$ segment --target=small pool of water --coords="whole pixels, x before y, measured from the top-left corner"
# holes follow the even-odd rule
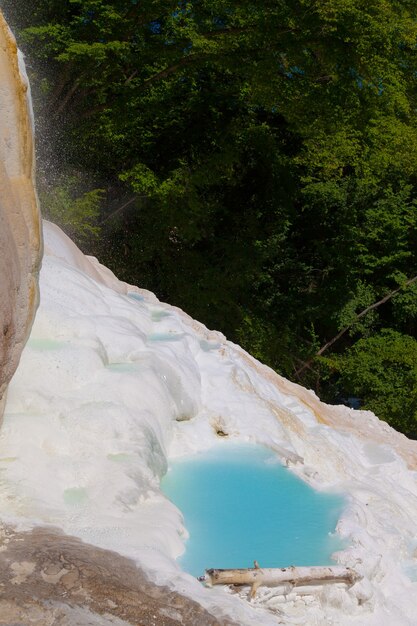
[[[173,342],[180,341],[185,337],[184,333],[166,332],[168,333],[152,333],[147,336],[147,339],[152,342]]]
[[[200,342],[200,346],[204,352],[209,352],[213,350],[218,350],[221,346],[221,344],[217,342],[212,342],[205,340],[201,340]]]
[[[85,488],[73,487],[75,488],[69,488],[64,491],[64,500],[66,504],[73,505],[80,505],[85,503],[88,498],[87,493]]]
[[[141,295],[135,292],[128,292],[127,296],[130,298],[139,302],[144,302],[145,300],[144,296]]]
[[[161,321],[165,318],[171,316],[172,315],[168,312],[164,310],[152,310],[151,313],[151,317],[152,321],[156,322],[160,322]]]
[[[69,344],[68,342],[53,340],[48,338],[40,339],[30,338],[27,343],[29,347],[35,350],[44,351],[50,351],[59,350],[68,346]]]
[[[240,568],[253,567],[253,560],[257,560],[261,567],[283,567],[293,565],[327,565],[332,563],[331,555],[334,551],[343,549],[344,544],[334,531],[345,504],[344,498],[340,495],[317,492],[280,464],[275,454],[270,450],[261,446],[224,443],[202,454],[172,462],[168,472],[162,481],[162,491],[183,513],[185,525],[190,535],[186,543],[186,551],[179,561],[184,570],[195,576],[199,576],[208,568]]]

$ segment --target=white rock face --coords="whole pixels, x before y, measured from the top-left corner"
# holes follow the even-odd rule
[[[160,302],[150,293],[121,283],[94,259],[84,256],[55,225],[44,223],[45,253],[41,275],[41,303],[32,333],[10,387],[0,440],[0,508],[3,520],[22,527],[53,525],[90,543],[132,557],[156,580],[196,599],[219,616],[227,615],[243,626],[280,624],[385,626],[416,625],[417,603],[417,446],[371,414],[322,404],[312,393],[281,378],[218,333],[209,331],[179,310]],[[234,595],[222,588],[207,590],[178,568],[175,559],[183,550],[184,529],[180,513],[160,492],[159,483],[170,457],[195,453],[214,445],[227,445],[228,440],[265,443],[299,476],[318,489],[336,489],[348,494],[348,503],[337,530],[351,545],[337,556],[338,562],[355,568],[364,578],[348,591],[343,585],[322,591],[318,589],[288,590],[260,589],[252,606],[240,594]],[[229,435],[219,439],[218,429]]]
[[[16,43],[0,11],[0,404],[8,383],[17,366],[23,346],[28,336],[38,302],[37,276],[41,257],[41,238],[40,217],[33,180],[34,158],[31,109],[28,84],[22,59],[17,50]],[[2,411],[0,405],[0,419]]]

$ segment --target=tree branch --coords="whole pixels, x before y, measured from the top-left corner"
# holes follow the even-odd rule
[[[109,220],[113,218],[117,215],[121,213],[126,208],[132,204],[139,197],[137,196],[133,196],[126,202],[124,204],[113,211],[102,220],[99,225],[101,226]]]
[[[126,208],[130,206],[137,200],[148,200],[150,196],[144,195],[134,195],[127,201],[122,205],[116,209],[115,209],[104,218],[99,224],[100,227],[109,220],[113,219],[116,216],[123,212]]]
[[[202,33],[200,34],[207,38],[211,38],[229,34],[238,34],[248,32],[254,32],[256,28],[250,27],[230,27],[232,28],[227,28],[210,31]]]
[[[52,111],[56,103],[60,98],[68,83],[70,79],[72,70],[74,65],[74,61],[68,62],[62,70],[59,81],[57,82],[48,99],[49,100],[50,110]]]
[[[68,91],[66,95],[61,101],[59,105],[54,112],[54,116],[59,116],[66,108],[72,98],[77,90],[79,86],[80,80],[77,78],[74,82],[70,89]]]
[[[389,293],[378,301],[367,307],[357,315],[353,321],[336,334],[336,335],[320,348],[314,356],[304,363],[302,367],[298,369],[295,373],[298,377],[306,369],[310,367],[315,357],[320,356],[329,348],[337,342],[355,323],[369,312],[377,308],[388,301],[399,292],[417,281],[417,276],[409,279],[402,285]]]
[[[178,62],[155,74],[143,82],[142,88],[146,88],[150,84],[158,80],[165,78],[174,73],[179,69],[193,62],[202,58],[201,55],[193,54],[182,58]]]

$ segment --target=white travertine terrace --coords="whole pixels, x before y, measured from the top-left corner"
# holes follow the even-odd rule
[[[1,399],[18,363],[23,346],[29,334],[38,302],[37,276],[41,257],[41,238],[40,217],[34,183],[34,156],[32,118],[28,84],[22,60],[14,39],[0,10],[0,417],[1,413]]]
[[[153,294],[121,283],[93,258],[85,257],[55,225],[44,223],[45,253],[40,279],[41,303],[28,343],[10,387],[0,440],[0,508],[4,522],[22,527],[53,525],[93,545],[133,558],[156,583],[166,585],[202,604],[212,615],[227,616],[240,626],[289,624],[359,626],[415,626],[417,587],[417,514],[416,445],[370,413],[325,405],[311,392],[280,377],[218,333],[210,331],[178,309],[159,302]],[[336,529],[349,545],[337,555],[336,562],[357,572],[362,579],[352,586],[259,588],[253,603],[246,602],[247,590],[234,594],[223,588],[206,589],[177,566],[175,559],[183,550],[186,533],[179,511],[160,493],[159,482],[171,457],[198,453],[213,445],[227,446],[229,441],[267,444],[299,476],[317,489],[332,489],[346,494],[348,503]],[[221,567],[222,563],[208,563],[206,567]]]

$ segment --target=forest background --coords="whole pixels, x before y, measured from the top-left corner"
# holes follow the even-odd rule
[[[31,80],[37,124],[38,182],[44,215],[59,224],[88,253],[96,255],[122,279],[155,292],[159,298],[179,306],[211,328],[218,329],[281,374],[316,391],[322,399],[332,402],[358,402],[409,436],[417,438],[417,2],[411,0],[87,0],[0,0],[25,54]]]

